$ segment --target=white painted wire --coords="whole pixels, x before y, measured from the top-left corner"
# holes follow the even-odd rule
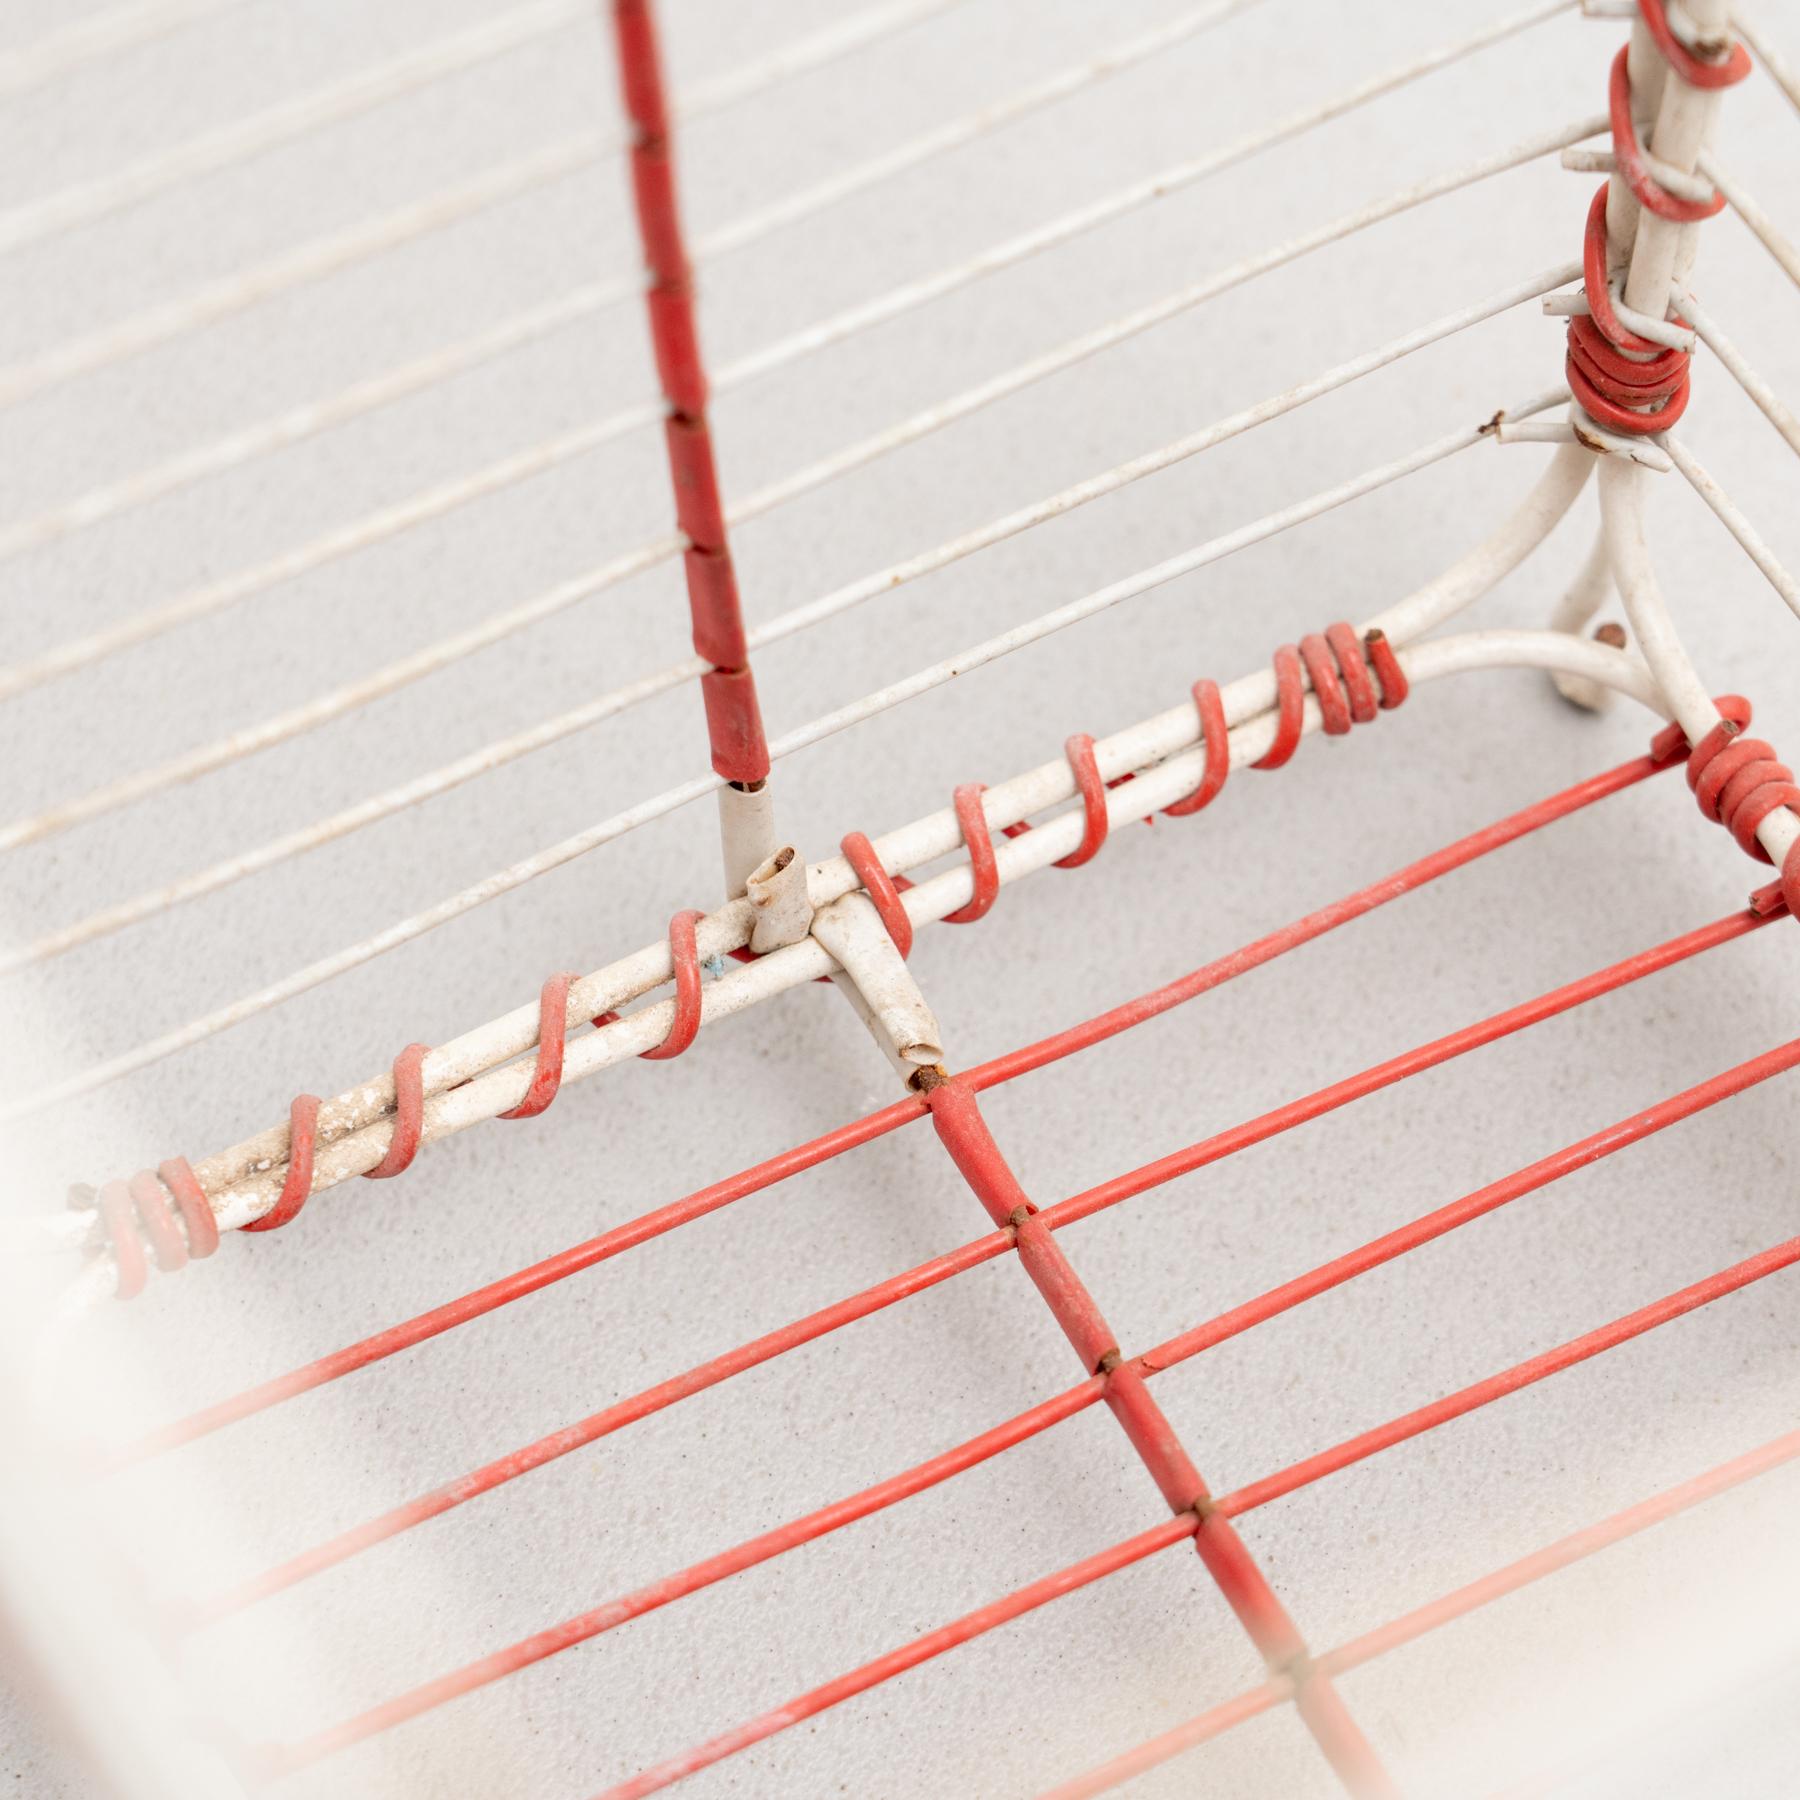
[[[1456,562],[1368,622],[1400,646],[1443,623],[1506,577],[1558,523],[1585,486],[1595,460],[1584,450],[1564,447],[1502,524]],[[537,1040],[539,1009],[531,1003],[430,1050],[420,1069],[428,1093],[425,1131],[454,1130],[513,1103],[516,1094],[483,1111],[495,1088],[474,1092],[476,1077],[529,1050]],[[1190,701],[1097,742],[1094,755],[1103,779],[1156,765],[1127,801],[1107,801],[1127,817],[1162,803],[1155,783],[1172,781],[1170,798],[1186,793],[1200,777],[1199,721]],[[314,1189],[371,1167],[369,1125],[385,1145],[382,1119],[394,1109],[392,1076],[387,1071],[323,1103]],[[286,1127],[276,1127],[197,1164],[196,1173],[210,1194],[237,1187],[224,1211],[227,1225],[258,1216],[274,1201],[286,1155]],[[670,949],[666,937],[572,984],[565,1019],[571,1024],[639,997],[671,977]],[[986,790],[982,810],[994,832],[1075,795],[1075,779],[1064,756]],[[1634,660],[1561,633],[1476,633],[1477,638],[1533,640],[1541,648],[1521,659],[1635,692],[1640,677],[1619,672]],[[885,869],[914,869],[955,851],[963,843],[959,819],[948,807],[881,836],[873,846]],[[1277,698],[1273,674],[1265,667],[1224,687],[1221,695],[1228,726],[1237,727],[1270,710]],[[749,904],[739,899],[700,921],[698,953],[709,959],[747,940]],[[852,889],[858,880],[840,855],[809,869],[809,890],[820,905]],[[612,1052],[585,1047],[572,1046],[564,1071],[604,1066]],[[967,898],[967,866],[949,873],[945,912]],[[758,998],[776,990],[741,983],[708,991]],[[996,841],[1003,879],[1012,872],[1020,854]],[[1319,723],[1317,701],[1307,696],[1303,710],[1307,731]],[[1423,647],[1426,654],[1452,654],[1458,639]],[[1535,400],[1508,415],[1526,417],[1541,403]],[[752,967],[767,972],[778,960],[768,957]],[[1266,736],[1249,753],[1252,758],[1268,746]],[[1541,402],[1567,398],[1561,389]],[[1036,850],[1059,843],[1047,837]]]
[[[479,624],[275,716],[0,829],[0,850],[35,842],[312,730],[563,610],[679,552],[683,542],[673,535],[632,551]],[[1601,129],[1603,121],[1589,118],[1424,180],[1113,322],[902,426],[791,481],[764,502],[771,505],[967,413],[1213,297],[1216,293],[1418,205],[1536,158]],[[519,454],[484,472],[485,492],[514,478],[523,465],[536,470],[553,447],[603,429],[611,433],[661,417],[661,403],[647,402],[637,410]],[[404,509],[409,522],[434,515],[416,500],[381,516],[388,519]],[[338,556],[363,546],[341,533],[329,540]],[[715,390],[741,378],[742,361],[719,373]],[[314,554],[303,550],[287,558],[290,574],[296,559]],[[767,354],[755,359],[766,373]]]
[[[1732,15],[1732,26],[1749,47],[1761,67],[1785,95],[1796,111],[1800,114],[1800,77],[1775,48],[1764,31],[1760,20],[1753,11],[1747,15],[1743,8],[1735,8]]]
[[[250,995],[0,1108],[0,1122],[9,1121],[90,1092],[300,996],[719,788],[723,779],[710,771],[671,787],[498,872],[338,953],[319,960]],[[1112,607],[1391,484],[1484,441],[1491,427],[1484,419],[1132,575],[1123,578],[806,722],[769,742],[770,757],[777,761]],[[1505,411],[1508,417],[1524,417],[1567,400],[1567,389],[1559,386]],[[1587,452],[1564,450],[1558,457],[1578,456],[1584,478]]]
[[[779,641],[1010,537],[1298,409],[1426,346],[1442,341],[1579,276],[1579,262],[1555,267],[1419,327],[1279,394],[937,547],[780,615],[750,632],[751,650]],[[690,656],[327,817],[157,889],[146,891],[0,955],[0,976],[42,962],[210,893],[427,801],[699,677],[710,665]]]
[[[579,133],[367,221],[320,237],[118,322],[0,370],[0,405],[18,404],[78,376],[86,375],[456,223],[624,150],[625,137],[617,131]],[[685,125],[875,43],[965,0],[884,0],[880,3],[683,89],[671,102],[674,118]]]
[[[1661,716],[1665,709],[1654,679],[1637,657],[1558,632],[1501,629],[1437,639],[1397,652],[1410,684],[1481,670],[1529,668],[1561,672],[1625,694]],[[1144,817],[1191,792],[1200,775],[1203,751],[1189,724],[1177,749],[1157,762],[1127,768],[1120,745],[1157,728],[1165,738],[1181,732],[1192,708],[1152,720],[1094,746],[1101,772],[1134,773],[1130,789],[1112,788],[1106,800],[1110,830]],[[283,1184],[286,1127],[279,1127],[195,1165],[223,1229],[235,1229],[270,1210]],[[701,1029],[835,970],[831,955],[811,937],[746,967],[733,967],[703,989]],[[421,1143],[488,1121],[517,1103],[531,1078],[530,1062],[489,1063],[452,1092],[431,1091],[442,1078],[427,1059],[422,1071],[427,1089]],[[565,1084],[628,1061],[666,1036],[675,1007],[666,1000],[637,1009],[602,1032],[571,1038],[563,1056]],[[1002,889],[1051,865],[1079,842],[1084,820],[1078,811],[1047,820],[1019,837],[994,839],[996,871]],[[337,1184],[376,1164],[391,1138],[391,1122],[377,1119],[318,1147],[311,1193]],[[1225,688],[1232,766],[1245,767],[1267,751],[1276,734],[1271,699],[1256,707],[1241,700],[1261,679],[1252,675]],[[973,884],[966,860],[908,890],[901,901],[915,928],[941,921],[971,897]],[[622,1003],[668,979],[666,956],[659,975],[648,950],[585,978],[584,989]],[[1025,799],[1055,781],[1055,764],[1010,782],[1010,796],[991,789],[982,801],[991,826],[1038,809]],[[747,935],[736,902],[701,925],[701,947],[717,956]],[[848,892],[855,882],[840,858],[811,868],[808,879],[822,896]],[[42,1221],[70,1243],[91,1226],[79,1217],[55,1216]],[[1306,697],[1301,733],[1311,736],[1322,724],[1317,701]],[[534,1033],[539,1009],[533,1004],[495,1025],[519,1022]],[[944,831],[944,814],[906,828],[915,835]],[[101,1281],[91,1294],[91,1305],[109,1299],[113,1284]],[[251,1171],[228,1183],[232,1169]]]
[[[1796,285],[1800,287],[1800,252],[1781,231],[1753,195],[1724,167],[1710,150],[1703,150],[1699,159],[1699,168],[1726,197],[1732,209],[1744,222]]]
[[[0,55],[0,97],[16,96],[65,76],[85,64],[127,50],[177,30],[204,17],[243,4],[245,0],[138,0],[132,3],[58,29],[17,50]]]
[[[563,433],[463,477],[454,478],[238,573],[194,589],[0,672],[0,699],[40,685],[163,632],[197,620],[567,462],[661,417],[660,405],[650,402]],[[793,359],[844,341],[855,332],[875,327],[1164,196],[1365,104],[1478,49],[1504,31],[1496,27],[1455,44],[1443,46],[1226,145],[1006,241],[978,256],[839,312],[712,373],[715,392],[772,372]],[[1544,152],[1522,145],[1445,177],[1405,190],[1407,207]],[[1551,139],[1529,141],[1556,150],[1605,128],[1598,117]],[[1535,10],[1506,23],[1505,31],[1520,29],[1538,16]]]
[[[139,160],[103,176],[25,203],[0,216],[0,254],[15,252],[85,226],[200,177],[235,166],[252,157],[473,68],[591,16],[590,0],[535,0],[525,6],[421,50],[416,50]]]
[[[1658,437],[1676,466],[1728,530],[1793,613],[1800,619],[1800,583],[1788,572],[1729,495],[1681,439],[1666,431]]]
[[[1752,367],[1732,340],[1728,338],[1709,309],[1679,282],[1670,288],[1673,303],[1740,386],[1796,454],[1800,456],[1800,421],[1774,391],[1771,385]]]
[[[0,528],[0,561],[36,549],[121,514],[462,375],[642,292],[642,276],[630,275],[593,282],[519,312],[482,331],[341,388],[111,481],[29,519]],[[695,238],[688,253],[695,267],[741,249],[951,150],[963,147],[1150,58],[1264,0],[1213,0],[1045,78]],[[584,165],[616,141],[588,134],[518,163],[506,165],[457,190],[454,211],[441,199],[434,203],[433,221],[465,216],[462,205],[474,195],[486,206]],[[1555,0],[1514,21],[1513,31],[1563,8],[1570,0]],[[93,356],[84,339],[60,354],[63,367]],[[53,353],[34,362],[39,387],[59,357]],[[385,245],[390,223],[382,219],[369,234]],[[0,372],[0,405],[10,398],[6,376]],[[191,300],[175,306],[178,319],[191,316]],[[784,52],[770,63],[785,69],[792,58]]]

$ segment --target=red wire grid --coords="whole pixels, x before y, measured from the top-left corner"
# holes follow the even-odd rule
[[[294,1370],[223,1399],[99,1458],[102,1471],[140,1463],[399,1353],[925,1117],[994,1228],[954,1249],[678,1373],[319,1544],[185,1611],[183,1630],[200,1630],[686,1398],[1013,1251],[1082,1360],[1083,1380],[888,1478],[449,1671],[310,1736],[250,1753],[260,1777],[288,1774],[942,1483],[1100,1403],[1115,1415],[1172,1516],[1013,1591],[606,1790],[604,1800],[651,1794],[1053,1601],[1188,1539],[1266,1663],[1265,1681],[1055,1789],[1054,1800],[1101,1792],[1278,1705],[1291,1702],[1348,1794],[1386,1797],[1399,1791],[1333,1685],[1338,1676],[1587,1555],[1800,1456],[1800,1432],[1778,1438],[1330,1650],[1314,1655],[1233,1521],[1799,1263],[1797,1236],[1485,1378],[1215,1496],[1148,1387],[1149,1378],[1800,1064],[1798,1037],[1651,1104],[1138,1353],[1126,1355],[1056,1235],[1064,1227],[1432,1068],[1750,934],[1800,906],[1800,849],[1746,907],[1377,1063],[1043,1208],[1024,1192],[982,1115],[979,1095],[1145,1022],[1683,760],[1701,809],[1756,855],[1755,826],[1777,806],[1800,806],[1800,788],[1766,743],[1742,737],[1749,706],[1727,696],[1724,723],[1690,749],[1677,727],[1659,734],[1648,753],[1550,796],[1122,1005],[963,1072],[922,1071],[908,1097]],[[687,252],[679,223],[664,88],[649,0],[612,0],[654,352],[668,411],[667,445],[678,520],[689,541],[685,575],[715,771],[753,787],[769,767],[718,488]],[[1687,402],[1687,355],[1638,338],[1619,323],[1607,291],[1605,188],[1590,209],[1585,246],[1590,317],[1570,321],[1569,381],[1582,405],[1614,429],[1642,433],[1671,425]],[[1335,626],[1276,653],[1278,735],[1258,768],[1279,768],[1297,748],[1308,688],[1335,735],[1406,699],[1406,677],[1385,638]],[[136,1292],[148,1272],[134,1216],[162,1268],[210,1251],[217,1238],[195,1230],[193,1173],[178,1158],[161,1171],[188,1227],[185,1237],[154,1178],[107,1184],[96,1202],[120,1254],[119,1294]],[[1637,151],[1624,51],[1612,71],[1612,112],[1619,171],[1643,204],[1671,218],[1717,210],[1665,194]],[[570,975],[553,975],[540,993],[541,1035],[529,1090],[508,1119],[541,1114],[560,1088]],[[976,922],[992,908],[1000,882],[977,783],[953,796],[973,874],[973,895],[949,922]],[[652,1058],[679,1055],[695,1038],[701,990],[692,912],[671,921],[676,1020]],[[400,1174],[421,1144],[421,1044],[395,1059],[395,1135],[373,1177]],[[1211,802],[1231,771],[1218,686],[1205,680],[1193,687],[1207,754],[1199,787],[1166,811],[1185,816]],[[290,1169],[275,1208],[247,1230],[288,1223],[310,1192],[318,1099],[293,1101]],[[1090,861],[1107,839],[1105,792],[1089,737],[1066,743],[1086,828],[1065,868]],[[913,928],[867,837],[852,832],[841,846],[903,958]],[[1653,36],[1685,79],[1710,86],[1741,78],[1741,51],[1721,65],[1700,61],[1673,40],[1657,0],[1640,0]]]
[[[112,1466],[144,1460],[373,1363],[929,1114],[997,1226],[969,1243],[645,1389],[192,1608],[184,1624],[196,1630],[642,1418],[1014,1249],[1076,1339],[1090,1372],[1082,1382],[888,1479],[458,1668],[302,1740],[258,1753],[264,1774],[291,1772],[936,1485],[1102,1401],[1118,1412],[1173,1509],[1167,1522],[1054,1573],[610,1791],[645,1794],[1105,1575],[1191,1536],[1265,1652],[1271,1680],[1227,1709],[1233,1719],[1294,1698],[1352,1794],[1383,1793],[1388,1782],[1328,1684],[1347,1651],[1310,1659],[1229,1521],[1800,1261],[1797,1238],[1542,1354],[1215,1499],[1210,1497],[1148,1394],[1146,1379],[1572,1172],[1800,1064],[1797,1038],[1593,1133],[1127,1359],[1055,1246],[1056,1230],[1423,1071],[1758,930],[1786,912],[1778,894],[1765,891],[1748,907],[1611,964],[1039,1210],[1019,1192],[979,1116],[977,1095],[1162,1014],[1491,852],[1677,764],[1664,737],[1652,752],[1544,799],[1148,993],[846,1125],[548,1259],[159,1430],[111,1457]],[[1412,1629],[1405,1620],[1383,1630],[1402,1642]],[[1224,1728],[1220,1714],[1206,1714],[1204,1736]]]

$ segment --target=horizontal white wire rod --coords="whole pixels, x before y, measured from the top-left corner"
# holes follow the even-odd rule
[[[1756,236],[1796,285],[1800,287],[1800,250],[1783,234],[1760,204],[1719,161],[1711,149],[1703,148],[1699,154],[1697,166],[1726,197],[1732,209]]]
[[[1586,484],[1595,459],[1583,451],[1560,450],[1503,524],[1448,568],[1370,622],[1399,646],[1434,628],[1479,598],[1527,557],[1567,512]],[[428,1090],[454,1086],[531,1048],[537,1038],[538,1008],[528,1005],[479,1030],[431,1051],[421,1069]],[[1096,747],[1097,764],[1107,780],[1140,764],[1154,763],[1199,743],[1199,720],[1186,702]],[[665,939],[571,988],[566,1022],[572,1024],[605,1009],[605,996],[632,999],[671,977],[671,958]],[[983,797],[984,814],[996,832],[1044,807],[1073,799],[1077,786],[1066,758],[1058,758],[1013,781],[993,786]],[[962,840],[955,812],[948,807],[877,841],[877,854],[891,871],[912,868],[953,852]],[[320,1116],[321,1136],[332,1139],[393,1112],[392,1075],[385,1073],[325,1103]],[[269,1133],[202,1167],[203,1178],[214,1188],[268,1172],[284,1153],[285,1137]],[[699,952],[709,958],[746,940],[751,928],[748,903],[734,901],[699,927]],[[1242,723],[1275,703],[1274,676],[1265,668],[1223,690],[1228,724]],[[809,871],[809,891],[821,906],[856,885],[847,863],[837,857]]]
[[[730,511],[733,522],[742,522],[1104,350],[1226,290],[1421,203],[1560,148],[1566,140],[1601,129],[1602,122],[1590,119],[1413,185],[1127,315],[772,485]],[[673,535],[654,541],[473,627],[304,704],[151,768],[115,780],[58,806],[0,829],[0,850],[34,842],[311,730],[589,597],[680,552],[683,540]],[[29,670],[14,670],[11,691],[24,684]]]
[[[1410,683],[1420,687],[1449,675],[1504,668],[1546,669],[1601,683],[1660,713],[1664,707],[1654,680],[1635,656],[1603,644],[1553,631],[1492,630],[1427,641],[1397,652]],[[524,1039],[517,1056],[534,1044],[539,1012],[535,1002],[430,1053],[421,1069],[427,1094],[421,1139],[430,1142],[495,1117],[517,1104],[531,1078],[532,1062],[493,1056],[500,1043]],[[1096,761],[1105,780],[1130,772],[1135,779],[1107,793],[1108,822],[1115,831],[1191,793],[1204,764],[1192,705],[1185,705],[1096,744]],[[1039,822],[1030,833],[1003,839],[998,828],[1056,803],[1042,796],[1059,786],[1058,764],[1047,764],[983,795],[1002,890],[1051,865],[1080,841],[1085,820],[1079,808]],[[284,1124],[193,1165],[223,1229],[239,1228],[268,1212],[284,1183],[288,1133]],[[832,957],[811,937],[747,965],[732,965],[703,989],[701,1030],[836,969]],[[312,1194],[360,1174],[380,1161],[391,1135],[391,1113],[356,1122],[373,1081],[321,1107]],[[563,1064],[565,1085],[633,1058],[665,1037],[675,1009],[661,999],[629,1013],[603,1031],[569,1038]],[[1262,671],[1223,688],[1233,768],[1244,768],[1266,752],[1274,738],[1273,682]],[[583,1005],[615,1010],[669,979],[666,941],[592,973],[577,984]],[[918,931],[968,902],[973,886],[966,860],[905,892],[901,903]],[[943,811],[876,841],[877,856],[895,871],[930,860],[913,852],[924,843],[942,842],[947,855],[961,845],[954,815]],[[748,906],[739,900],[711,915],[697,929],[702,955],[717,957],[749,935]],[[809,891],[820,904],[854,889],[857,879],[840,857],[809,867]],[[92,1220],[65,1213],[45,1217],[42,1225],[65,1244],[80,1243]],[[1306,697],[1302,731],[1311,736],[1321,725],[1316,700]],[[446,1070],[467,1065],[470,1075],[451,1078]],[[1270,698],[1259,705],[1253,697],[1266,687]]]
[[[243,4],[243,0],[141,0],[74,22],[16,50],[0,55],[0,97],[17,95],[56,79],[89,62],[136,47],[226,8]]]
[[[295,290],[568,175],[623,147],[622,133],[584,132],[518,158],[483,169],[471,178],[357,225],[300,243],[259,262],[0,369],[0,407],[32,400],[66,383],[225,320],[260,303]]]
[[[86,1094],[295,998],[719,788],[722,779],[708,770],[488,877],[363,941],[146,1043],[0,1108],[1,1123]],[[1097,590],[836,709],[772,740],[769,755],[777,761],[1085,619],[1316,517],[1482,442],[1491,429],[1485,421],[1462,429],[1132,576]],[[1549,526],[1526,535],[1515,521],[1532,511],[1529,504],[1454,570],[1394,609],[1403,627],[1418,614],[1423,629],[1493,582],[1534,545]],[[1586,477],[1590,460],[1585,450],[1561,449],[1540,489],[1552,484],[1564,510]],[[1567,400],[1567,388],[1555,388],[1520,407],[1504,409],[1508,417],[1523,417]]]
[[[1789,573],[1741,511],[1683,441],[1666,432],[1658,437],[1676,466],[1729,531],[1796,616],[1800,619],[1800,583]]]
[[[1579,276],[1579,262],[1557,266],[1412,330],[1261,402],[928,551],[782,614],[749,633],[752,651],[775,642],[1075,508],[1304,406],[1428,345],[1439,342]],[[690,656],[324,818],[158,888],[146,891],[0,954],[0,976],[51,959],[393,816],[697,678],[710,665]]]
[[[524,6],[425,48],[413,51],[131,163],[121,169],[21,205],[0,216],[0,253],[11,253],[87,225],[187,182],[240,164],[250,158],[461,73],[589,17],[591,0],[533,0]]]
[[[134,315],[0,369],[0,405],[17,404],[76,377],[86,375],[488,210],[625,150],[627,137],[621,128],[577,133],[376,217],[311,240]],[[676,119],[686,125],[798,75],[824,66],[963,0],[886,0],[677,92],[671,106]],[[627,281],[620,291],[634,292],[636,281]]]
[[[0,560],[43,547],[71,534],[185,489],[208,476],[238,467],[455,378],[640,293],[645,277],[635,274],[595,281],[511,315],[493,326],[308,402],[293,406],[91,490],[31,518],[0,528]],[[907,141],[694,239],[689,260],[697,266],[744,247],[950,150],[969,143],[1137,64],[1263,0],[1212,0],[1158,27]],[[455,193],[478,196],[481,204],[515,195],[591,161],[602,141],[591,135],[559,145],[536,158],[503,166]],[[99,340],[89,338],[69,347],[64,365]],[[32,364],[40,382],[55,356]],[[6,376],[0,372],[0,405],[9,399]]]
[[[1743,390],[1796,454],[1800,456],[1800,421],[1776,394],[1770,384],[1750,364],[1711,313],[1685,286],[1678,282],[1671,284],[1671,298],[1678,310],[1694,327],[1700,338],[1714,353]]]
[[[1734,9],[1731,21],[1733,27],[1751,49],[1760,65],[1775,82],[1796,110],[1800,113],[1800,76],[1775,49],[1763,30],[1760,19],[1753,13],[1748,16],[1740,9]]]
[[[1455,44],[1444,46],[1238,140],[1003,242],[981,255],[858,303],[715,371],[713,387],[722,392],[901,316],[1235,164],[1551,15],[1542,5]],[[0,673],[0,698],[61,676],[107,654],[260,593],[266,588],[571,460],[643,424],[650,415],[640,406],[574,430],[490,467],[439,485],[288,553],[183,595]],[[272,434],[286,443],[447,378],[629,295],[639,285],[635,279],[596,283],[508,319],[469,340],[115,484],[0,532],[0,555],[17,554],[232,463]],[[781,222],[770,213],[742,221],[711,237],[709,252],[732,248]]]

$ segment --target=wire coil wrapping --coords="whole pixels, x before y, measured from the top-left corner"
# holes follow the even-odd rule
[[[1589,207],[1583,240],[1583,284],[1589,314],[1569,319],[1565,371],[1575,400],[1600,426],[1635,437],[1665,430],[1679,421],[1688,403],[1690,350],[1656,342],[1627,327],[1618,315],[1610,285],[1607,215],[1610,184],[1602,184]],[[1608,103],[1615,170],[1638,204],[1659,218],[1687,224],[1715,216],[1727,202],[1717,190],[1706,198],[1685,198],[1670,191],[1658,177],[1637,136],[1629,71],[1629,46],[1621,46],[1610,68]],[[1640,15],[1675,79],[1706,90],[1733,85],[1751,72],[1748,55],[1737,42],[1721,60],[1706,60],[1694,54],[1673,35],[1662,0],[1639,0]]]

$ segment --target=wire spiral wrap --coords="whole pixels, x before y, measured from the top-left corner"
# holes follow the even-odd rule
[[[176,1157],[161,1163],[155,1171],[144,1169],[125,1181],[108,1181],[96,1194],[85,1188],[71,1190],[71,1205],[96,1211],[117,1273],[115,1297],[122,1300],[134,1298],[145,1287],[149,1270],[144,1248],[147,1240],[158,1270],[172,1272],[215,1253],[219,1243],[218,1223],[205,1193],[186,1158]]]
[[[1344,735],[1355,724],[1371,722],[1381,710],[1391,710],[1405,701],[1411,686],[1386,635],[1376,628],[1359,639],[1351,625],[1339,622],[1277,650],[1273,659],[1277,690],[1277,732],[1269,751],[1252,766],[1267,771],[1285,766],[1297,749],[1303,732],[1305,695],[1310,686],[1320,708],[1322,728],[1327,735]]]
[[[1752,718],[1751,704],[1740,695],[1724,695],[1715,702],[1722,718],[1691,747],[1679,723],[1667,726],[1653,739],[1650,753],[1660,761],[1669,761],[1686,751],[1686,780],[1704,816],[1726,827],[1741,849],[1761,863],[1773,861],[1756,836],[1757,829],[1771,814],[1784,808],[1800,814],[1800,786],[1768,741],[1742,736]],[[1783,902],[1796,917],[1800,917],[1800,840],[1798,836],[1785,855],[1777,880],[1752,896],[1752,904],[1758,911],[1770,911]]]
[[[840,849],[867,893],[889,937],[903,960],[910,955],[914,937],[914,927],[899,896],[914,885],[904,875],[891,875],[885,870],[866,835],[860,832],[850,832],[841,839]]]
[[[1660,344],[1627,328],[1619,318],[1611,290],[1607,222],[1609,184],[1602,184],[1590,204],[1583,237],[1583,284],[1589,314],[1569,319],[1565,373],[1575,400],[1598,424],[1627,435],[1640,436],[1667,429],[1679,421],[1688,403],[1690,351]],[[1611,65],[1607,98],[1615,169],[1637,202],[1652,214],[1672,222],[1689,223],[1715,216],[1726,204],[1724,195],[1716,191],[1706,199],[1687,199],[1669,191],[1658,178],[1639,141],[1633,115],[1628,46],[1622,46]],[[1664,0],[1639,0],[1640,16],[1672,75],[1696,88],[1712,90],[1735,84],[1750,73],[1749,57],[1738,42],[1719,60],[1702,59],[1676,38],[1668,22]]]

